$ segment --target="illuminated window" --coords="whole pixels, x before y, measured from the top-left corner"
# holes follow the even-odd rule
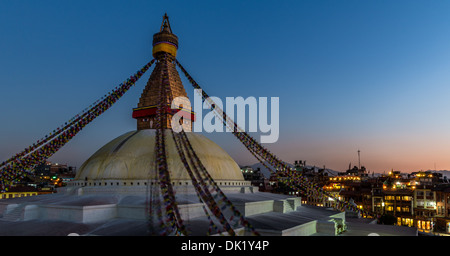
[[[419,229],[430,230],[431,228],[431,222],[429,221],[424,221],[418,220],[417,225],[417,226]]]
[[[410,227],[414,226],[413,225],[413,219],[407,218],[403,218],[402,221],[402,225]]]

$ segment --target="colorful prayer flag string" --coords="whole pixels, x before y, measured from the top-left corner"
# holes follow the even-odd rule
[[[12,157],[0,164],[0,191],[5,191],[16,182],[24,178],[27,174],[31,174],[35,166],[42,163],[54,154],[88,124],[108,109],[129,90],[150,67],[156,60],[152,60],[144,66],[129,78],[103,97],[102,100],[98,100],[88,108],[84,109],[81,113],[76,115],[67,122],[51,132],[51,133]]]
[[[280,171],[280,173],[276,173],[270,168],[267,169],[273,174],[277,175],[280,181],[295,191],[298,191],[301,187],[304,188],[311,186],[313,188],[309,190],[308,195],[323,199],[328,198],[333,198],[333,206],[339,210],[350,209],[369,216],[371,215],[370,213],[357,208],[347,202],[343,202],[334,196],[324,191],[322,187],[308,180],[294,171],[284,162],[279,159],[273,154],[259,143],[242,129],[231,119],[225,113],[208,95],[195,81],[178,61],[179,60],[175,60],[176,64],[177,64],[195,89],[200,89],[202,98],[210,105],[213,112],[232,132],[254,156],[260,156],[256,158],[265,165],[264,160],[276,169]],[[288,178],[286,179],[281,179],[281,175]]]

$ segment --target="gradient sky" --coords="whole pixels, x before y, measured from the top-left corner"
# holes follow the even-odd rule
[[[393,169],[405,172],[433,169],[450,169],[450,1],[348,1],[311,1],[98,1],[0,0],[0,161],[4,160],[43,137],[122,82],[151,59],[152,35],[159,31],[163,13],[168,12],[173,32],[179,37],[178,59],[210,96],[222,97],[280,97],[280,137],[277,143],[264,145],[285,161],[306,160],[308,164],[344,171],[350,163],[357,165],[357,149],[361,150],[361,164],[371,171],[381,172]],[[137,127],[131,114],[150,74],[148,73],[116,104],[82,131],[50,160],[79,167],[96,150],[114,138]],[[225,149],[240,164],[252,164],[256,162],[232,134],[205,134]],[[180,73],[188,94],[192,97],[192,87]]]

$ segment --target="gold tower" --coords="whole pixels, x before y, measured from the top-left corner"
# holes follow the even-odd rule
[[[132,117],[137,119],[137,130],[150,129],[156,129],[156,119],[158,105],[160,100],[165,101],[166,108],[164,122],[161,127],[165,129],[171,128],[172,117],[178,112],[181,117],[180,121],[185,131],[192,131],[192,123],[195,119],[195,115],[190,108],[190,103],[174,62],[177,53],[178,45],[178,37],[172,32],[167,14],[164,14],[162,24],[159,32],[153,35],[153,56],[157,61],[154,69],[148,81],[146,86],[141,95],[137,108],[133,109]],[[165,90],[166,98],[161,99],[160,91],[162,86]],[[174,101],[177,108],[172,108],[172,101]]]

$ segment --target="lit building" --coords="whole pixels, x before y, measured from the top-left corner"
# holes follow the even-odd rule
[[[8,191],[4,192],[0,192],[0,199],[18,198],[23,197],[34,196],[40,194],[38,189],[31,187],[25,187],[19,186],[21,187],[11,187]]]
[[[259,191],[264,192],[271,192],[273,189],[269,180],[269,179],[265,178],[260,169],[261,168],[257,168],[255,171],[252,167],[248,166],[241,167],[241,169],[244,179],[251,182],[251,185],[258,187]]]
[[[437,186],[433,189],[436,194],[436,209],[434,232],[445,233],[450,234],[450,184],[442,184],[441,186]]]
[[[416,223],[417,228],[421,231],[425,232],[429,232],[433,230],[433,227],[435,223],[436,205],[436,192],[432,190],[432,186],[418,185],[414,191],[414,215]]]
[[[417,172],[413,172],[411,173],[412,177],[412,180],[416,181],[416,184],[419,185],[433,185],[442,182],[442,174],[438,173],[434,173],[430,171],[421,171]]]

